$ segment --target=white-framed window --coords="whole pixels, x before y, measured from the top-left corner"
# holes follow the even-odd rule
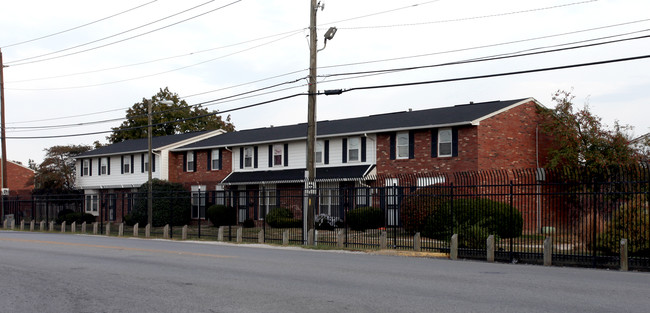
[[[108,169],[108,158],[101,158],[100,161],[100,171],[101,175],[106,175],[108,172],[107,167]]]
[[[360,157],[361,147],[360,138],[358,137],[350,137],[352,138],[348,138],[348,144],[347,149],[348,149],[347,153],[348,159],[349,162],[353,162],[360,161]]]
[[[211,154],[211,169],[214,170],[218,170],[220,169],[219,166],[220,161],[219,156],[220,158],[219,149],[212,149]]]
[[[409,157],[409,132],[398,132],[396,136],[396,155],[397,159],[408,159]]]
[[[195,163],[196,165],[195,158],[195,152],[193,151],[188,151],[187,153],[186,164],[186,168],[188,172],[194,172],[195,170]]]
[[[244,156],[243,154],[244,162],[243,161],[244,168],[252,168],[253,166],[253,156],[254,152],[253,147],[245,147],[244,150]]]
[[[123,157],[123,173],[126,174],[130,174],[131,172],[131,157],[127,155]]]
[[[339,213],[338,211],[339,207],[339,194],[338,183],[320,183],[318,187],[319,187],[319,214],[325,214],[338,217]]]
[[[226,198],[227,196],[225,191],[223,185],[217,185],[215,189],[216,190],[215,197],[215,204],[218,205],[226,205]]]
[[[144,171],[147,172],[149,171],[149,164],[150,164],[149,160],[148,153],[142,155],[144,168]],[[152,155],[153,157],[153,154]]]
[[[363,188],[357,188],[355,189],[356,197],[356,207],[364,207],[368,206],[368,200],[369,188],[365,188],[361,187]]]
[[[83,176],[87,176],[89,173],[89,161],[91,160],[85,159],[82,162],[82,172]]]
[[[260,205],[259,218],[262,219],[273,209],[276,207],[276,185],[265,185],[260,191],[260,197],[261,201]]]
[[[191,203],[192,207],[191,216],[192,219],[205,219],[206,193],[205,185],[192,185],[191,188]]]
[[[324,142],[321,140],[317,140],[315,144],[315,151],[314,162],[317,164],[322,164],[324,161]]]
[[[89,214],[97,215],[98,213],[98,195],[96,194],[89,194],[85,196],[86,203],[85,208],[86,213],[91,213]]]
[[[272,150],[273,148],[273,166],[282,166],[283,164],[283,159],[284,145],[280,144],[274,144]]]
[[[445,128],[443,129],[439,129],[438,134],[438,157],[452,157],[452,132],[451,128]]]

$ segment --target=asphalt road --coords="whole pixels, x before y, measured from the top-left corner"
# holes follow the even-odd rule
[[[650,274],[646,273],[504,264],[438,259],[308,250],[296,248],[270,248],[265,246],[165,241],[94,236],[0,231],[0,312],[648,312],[650,308]]]

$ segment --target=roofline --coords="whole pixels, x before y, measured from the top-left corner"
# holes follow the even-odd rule
[[[316,135],[317,139],[331,138],[336,137],[343,137],[355,135],[374,134],[389,132],[405,131],[410,130],[449,127],[469,125],[473,125],[473,121],[463,121],[463,122],[440,124],[421,125],[412,127],[392,128],[382,129],[342,133],[338,133],[323,135]],[[191,151],[195,150],[234,147],[257,145],[263,144],[274,143],[281,141],[285,142],[290,141],[299,141],[306,140],[308,136],[303,136],[299,137],[280,138],[273,140],[257,141],[245,142],[230,144],[210,145],[206,145],[190,148],[185,148],[171,149],[172,152],[176,152]],[[278,128],[284,126],[277,126]]]
[[[483,116],[475,120],[471,121],[471,124],[475,126],[479,125],[481,121],[488,119],[499,114],[507,111],[513,108],[518,106],[533,101],[536,105],[544,107],[537,100],[531,97],[529,97],[511,105]]]

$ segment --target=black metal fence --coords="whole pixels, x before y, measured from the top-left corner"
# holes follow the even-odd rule
[[[542,169],[452,173],[428,173],[394,176],[378,176],[364,181],[348,182],[331,181],[319,183],[315,209],[316,220],[314,242],[320,246],[341,246],[354,249],[375,249],[384,246],[390,249],[412,250],[416,247],[423,251],[449,253],[451,235],[458,234],[459,257],[485,259],[487,237],[494,234],[497,261],[542,264],[545,238],[551,237],[553,265],[617,268],[620,262],[620,240],[628,239],[630,269],[650,270],[650,168],[644,164],[635,167],[614,169],[597,173],[560,171],[551,171]],[[223,205],[231,214],[221,235],[224,241],[264,242],[278,244],[286,243],[304,245],[308,238],[305,217],[305,193],[302,186],[290,185],[255,186],[232,186],[222,190],[188,192],[181,195],[155,194],[156,199],[171,197],[186,199],[186,211],[190,218],[186,235],[188,239],[219,240],[219,232],[207,219],[210,206]],[[89,196],[35,196],[30,199],[4,198],[5,214],[12,214],[18,219],[53,220],[59,210],[70,209],[80,212],[95,212],[102,231],[105,223],[126,221],[139,200],[147,196],[131,193],[107,193],[97,196],[97,206]],[[182,227],[172,219],[173,214],[169,214],[169,237],[181,238]],[[151,236],[164,237],[163,228],[153,227]],[[270,217],[280,209],[284,211],[283,218]]]

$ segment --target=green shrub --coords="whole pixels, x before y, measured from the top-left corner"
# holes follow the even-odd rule
[[[57,217],[55,221],[58,224],[62,224],[63,221],[66,221],[66,225],[67,224],[71,223],[64,218],[69,214],[75,213],[73,210],[69,209],[63,209],[57,213]]]
[[[207,218],[211,221],[214,227],[217,227],[231,225],[236,225],[236,212],[234,208],[223,205],[212,205],[207,209],[206,214]]]
[[[74,222],[78,224],[82,224],[84,222],[89,223],[93,223],[96,219],[94,215],[88,213],[78,212],[73,211],[68,209],[64,209],[58,213],[56,221],[57,224],[61,224],[64,220],[68,226]]]
[[[476,233],[482,228],[486,230],[488,234],[494,234],[501,238],[515,238],[521,236],[523,229],[523,218],[521,212],[508,204],[482,198],[484,199],[459,199],[447,202],[430,215],[426,222],[422,235],[431,238],[444,240],[448,240],[453,233],[457,233],[461,236],[463,230]]]
[[[418,232],[422,232],[429,216],[439,207],[444,203],[449,200],[448,194],[449,192],[449,188],[437,186],[422,187],[410,194],[404,196],[400,208],[400,221],[405,231],[411,234]]]
[[[596,245],[596,249],[607,254],[618,254],[620,250],[620,240],[624,238],[628,240],[628,252],[630,256],[646,257],[650,257],[650,221],[649,206],[648,202],[631,201],[623,205],[614,212],[612,219],[607,225],[606,230],[597,236]]]
[[[172,226],[181,226],[189,224],[191,220],[191,210],[189,193],[178,183],[172,183],[154,178],[152,182],[153,197],[152,202],[152,222],[154,227],[159,227],[168,224]],[[134,203],[134,207],[131,213],[130,226],[138,222],[140,226],[144,226],[148,224],[147,210],[147,196],[148,187],[146,182],[138,190],[138,195],[135,199]]]
[[[349,211],[346,216],[347,223],[351,230],[365,231],[367,229],[373,229],[385,226],[384,219],[384,215],[383,211],[379,208],[371,207],[361,207]]]
[[[271,227],[276,228],[298,228],[302,227],[302,220],[294,218],[292,211],[286,208],[275,208],[268,213],[265,218],[266,223]]]
[[[247,218],[249,219],[244,220],[242,227],[247,228],[253,228],[255,227],[255,223],[253,219]]]

